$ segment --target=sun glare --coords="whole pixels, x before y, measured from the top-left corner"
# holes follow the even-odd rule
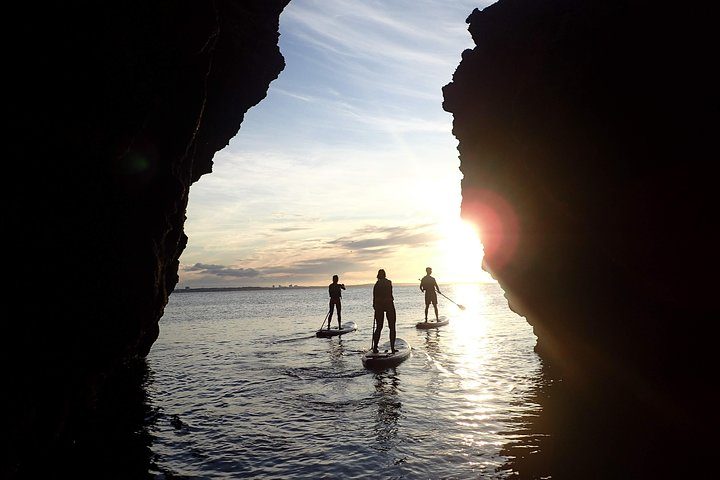
[[[435,270],[445,278],[454,282],[473,282],[486,281],[490,279],[489,275],[482,270],[481,266],[484,253],[479,231],[475,225],[460,219],[440,224],[441,239],[438,244],[440,262]]]

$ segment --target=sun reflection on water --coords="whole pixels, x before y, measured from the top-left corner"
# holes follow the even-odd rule
[[[520,338],[516,333],[527,327],[526,321],[508,310],[499,286],[495,284],[466,283],[449,286],[443,292],[459,306],[447,301],[442,303],[442,310],[451,320],[452,329],[440,333],[437,342],[451,362],[440,362],[452,375],[455,388],[451,396],[453,411],[449,416],[454,425],[452,429],[462,433],[462,437],[456,440],[471,451],[484,452],[495,449],[499,451],[518,428],[507,416],[508,409],[515,410],[518,419],[536,407],[523,404],[536,382],[534,376],[538,368],[536,357],[522,353],[532,349],[532,342]],[[486,468],[497,468],[497,463],[483,462]]]
[[[539,361],[533,350],[536,339],[526,321],[509,311],[501,289],[496,283],[451,284],[437,271],[441,291],[464,309],[438,295],[440,314],[449,317],[449,325],[427,331],[415,327],[423,315],[424,298],[417,285],[396,286],[394,293],[398,314],[398,334],[412,344],[414,354],[400,366],[377,375],[362,368],[358,353],[367,349],[372,323],[359,321],[360,331],[341,339],[317,339],[311,331],[319,323],[313,313],[326,308],[326,290],[285,289],[281,291],[258,291],[177,295],[169,307],[164,332],[150,359],[158,374],[150,391],[156,403],[170,414],[180,415],[186,424],[205,426],[180,435],[168,421],[155,428],[153,452],[159,454],[163,466],[185,470],[200,477],[227,476],[227,457],[248,459],[235,473],[282,477],[301,476],[297,472],[307,472],[306,478],[346,476],[359,478],[371,470],[397,478],[507,478],[513,470],[507,465],[518,448],[536,450],[537,440],[525,426],[540,409],[532,397],[541,378]],[[367,306],[358,300],[371,298],[373,287],[354,287],[348,291],[343,317],[367,319]],[[187,457],[188,440],[208,457],[199,465]],[[220,446],[214,438],[237,438]],[[283,448],[283,460],[277,461],[277,448]],[[313,302],[306,312],[296,307]]]

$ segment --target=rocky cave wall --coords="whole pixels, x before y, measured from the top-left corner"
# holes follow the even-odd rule
[[[6,204],[6,235],[11,238],[9,266],[14,273],[7,298],[23,313],[7,332],[11,348],[5,350],[12,445],[2,471],[18,472],[39,466],[33,459],[72,447],[86,418],[97,408],[98,395],[116,374],[147,354],[158,333],[158,321],[177,281],[178,259],[186,243],[183,227],[190,185],[212,169],[212,157],[237,133],[246,111],[265,97],[270,82],[277,77],[285,65],[278,47],[279,15],[290,0],[132,1],[101,2],[73,1],[50,5],[23,4],[9,12],[13,35],[8,60],[11,133],[9,200]]]
[[[501,283],[514,307],[534,326],[548,373],[563,380],[542,397],[543,411],[533,428],[552,432],[535,460],[518,458],[518,465],[529,477],[540,471],[577,478],[578,471],[613,474],[621,463],[632,472],[656,468],[666,437],[696,434],[697,416],[712,391],[704,384],[709,342],[697,339],[717,313],[711,304],[716,266],[710,223],[712,216],[711,134],[716,131],[716,78],[712,72],[712,11],[700,3],[666,10],[649,1],[503,0],[468,19],[477,48],[466,52],[451,84],[445,88],[445,108],[453,114],[463,173],[463,214],[482,225],[487,267]],[[82,419],[92,412],[100,390],[118,370],[147,354],[158,333],[158,320],[177,279],[178,260],[187,240],[182,232],[189,185],[211,170],[213,154],[235,136],[246,110],[260,101],[284,65],[278,49],[278,16],[289,0],[133,1],[118,2],[71,1],[56,5],[23,4],[8,12],[12,42],[7,59],[10,124],[5,232],[9,243],[7,302],[21,314],[7,323],[4,356],[11,448],[4,451],[3,472],[21,472],[45,453],[73,443]]]
[[[705,4],[668,9],[646,1],[502,0],[467,18],[476,48],[465,51],[452,82],[444,88],[444,108],[453,114],[462,172],[462,215],[479,223],[486,251],[485,266],[503,286],[511,306],[533,325],[547,373],[560,381],[543,394],[543,412],[534,427],[552,432],[537,458],[517,461],[529,477],[552,473],[554,478],[614,478],[619,473],[641,479],[653,472],[670,473],[697,444],[679,446],[672,438],[696,439],[700,428],[716,416],[705,409],[710,396],[704,384],[711,363],[707,327],[718,311],[712,302],[717,266],[712,220],[713,138],[717,124],[717,77],[707,62],[713,57],[710,18],[716,18]]]

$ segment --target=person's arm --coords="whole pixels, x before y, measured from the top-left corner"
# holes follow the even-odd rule
[[[438,293],[441,293],[438,285],[436,281],[435,282],[435,288]]]
[[[393,301],[394,301],[394,298],[392,292],[392,283],[389,279],[388,281],[389,285],[389,290],[390,300]]]
[[[340,288],[343,290],[347,290],[346,289],[344,284],[340,284]]]
[[[373,289],[373,301],[372,303],[374,309],[376,305],[376,294],[378,286],[378,284],[376,283]]]

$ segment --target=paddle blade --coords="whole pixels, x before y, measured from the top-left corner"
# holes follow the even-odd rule
[[[459,304],[456,306],[458,306],[460,310],[464,310],[467,308],[464,306]]]

